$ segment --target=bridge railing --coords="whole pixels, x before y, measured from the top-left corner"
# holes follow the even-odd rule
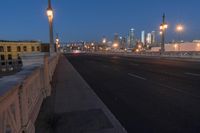
[[[195,58],[200,59],[200,52],[195,51],[187,52],[166,52],[163,54],[162,54],[159,52],[136,52],[138,53],[134,52],[135,53],[131,52],[108,52],[110,51],[106,52],[105,51],[103,52],[88,52],[88,53],[103,55],[101,54],[106,55],[115,55],[130,56],[150,56],[154,57],[152,56],[157,57],[170,57],[174,58],[172,57],[179,58]]]
[[[15,75],[6,77],[0,79],[0,133],[35,133],[35,129],[34,124],[39,113],[40,108],[44,98],[45,98],[51,94],[51,87],[50,83],[57,64],[59,57],[59,55],[57,55],[53,57],[44,56],[44,64],[39,66],[35,65],[24,68],[24,70],[20,72]]]

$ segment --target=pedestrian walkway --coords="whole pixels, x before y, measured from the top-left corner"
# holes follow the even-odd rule
[[[43,104],[38,118],[36,124],[35,122],[36,128],[36,133],[126,133],[125,129],[123,128],[119,122],[108,109],[79,74],[68,61],[64,55],[62,55],[57,66],[53,79],[52,85],[53,87],[52,95],[45,100]]]

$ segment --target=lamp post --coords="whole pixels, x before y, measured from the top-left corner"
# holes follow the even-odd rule
[[[55,51],[54,41],[53,34],[53,16],[54,18],[53,14],[54,16],[53,10],[51,4],[51,0],[48,0],[48,6],[47,11],[46,11],[49,23],[49,35],[50,39],[49,50],[49,54],[51,57],[52,53],[56,52]]]
[[[165,14],[163,14],[162,20],[162,24],[160,25],[160,29],[161,33],[160,31],[161,35],[161,53],[162,55],[165,51],[165,34],[166,30],[168,27],[167,23],[165,21]]]

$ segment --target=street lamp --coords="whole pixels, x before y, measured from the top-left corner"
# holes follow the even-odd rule
[[[60,40],[58,36],[58,35],[57,33],[56,42],[56,51],[57,53],[60,47]]]
[[[162,55],[165,51],[165,34],[166,30],[168,27],[167,23],[165,21],[165,14],[163,14],[163,18],[162,23],[160,26],[160,32],[162,40],[161,38],[162,41],[161,44],[161,53]]]
[[[184,30],[184,26],[182,24],[178,24],[176,27],[176,32],[179,33],[179,40],[181,43],[181,34]]]
[[[49,35],[50,39],[49,50],[49,55],[51,56],[52,53],[55,52],[54,42],[53,35],[53,17],[54,17],[53,13],[54,15],[53,10],[51,4],[51,0],[48,0],[48,7],[46,13],[48,18],[49,24]]]

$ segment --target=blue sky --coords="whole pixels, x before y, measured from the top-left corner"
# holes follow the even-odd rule
[[[87,40],[85,41],[94,40],[100,40],[102,36],[106,36],[111,39],[116,32],[122,35],[127,35],[130,28],[134,28],[137,36],[140,37],[141,30],[151,31],[154,30],[158,30],[161,20],[162,13],[165,12],[169,26],[167,38],[169,40],[178,38],[174,30],[176,24],[181,23],[185,25],[186,29],[182,36],[185,40],[200,39],[200,7],[199,9],[200,1],[198,0],[52,0],[53,6],[55,10],[54,25],[54,31],[60,35],[62,41],[67,42],[65,41]],[[0,39],[15,40],[41,40],[47,43],[48,39],[48,23],[45,11],[47,7],[47,0],[1,0],[0,9]]]

